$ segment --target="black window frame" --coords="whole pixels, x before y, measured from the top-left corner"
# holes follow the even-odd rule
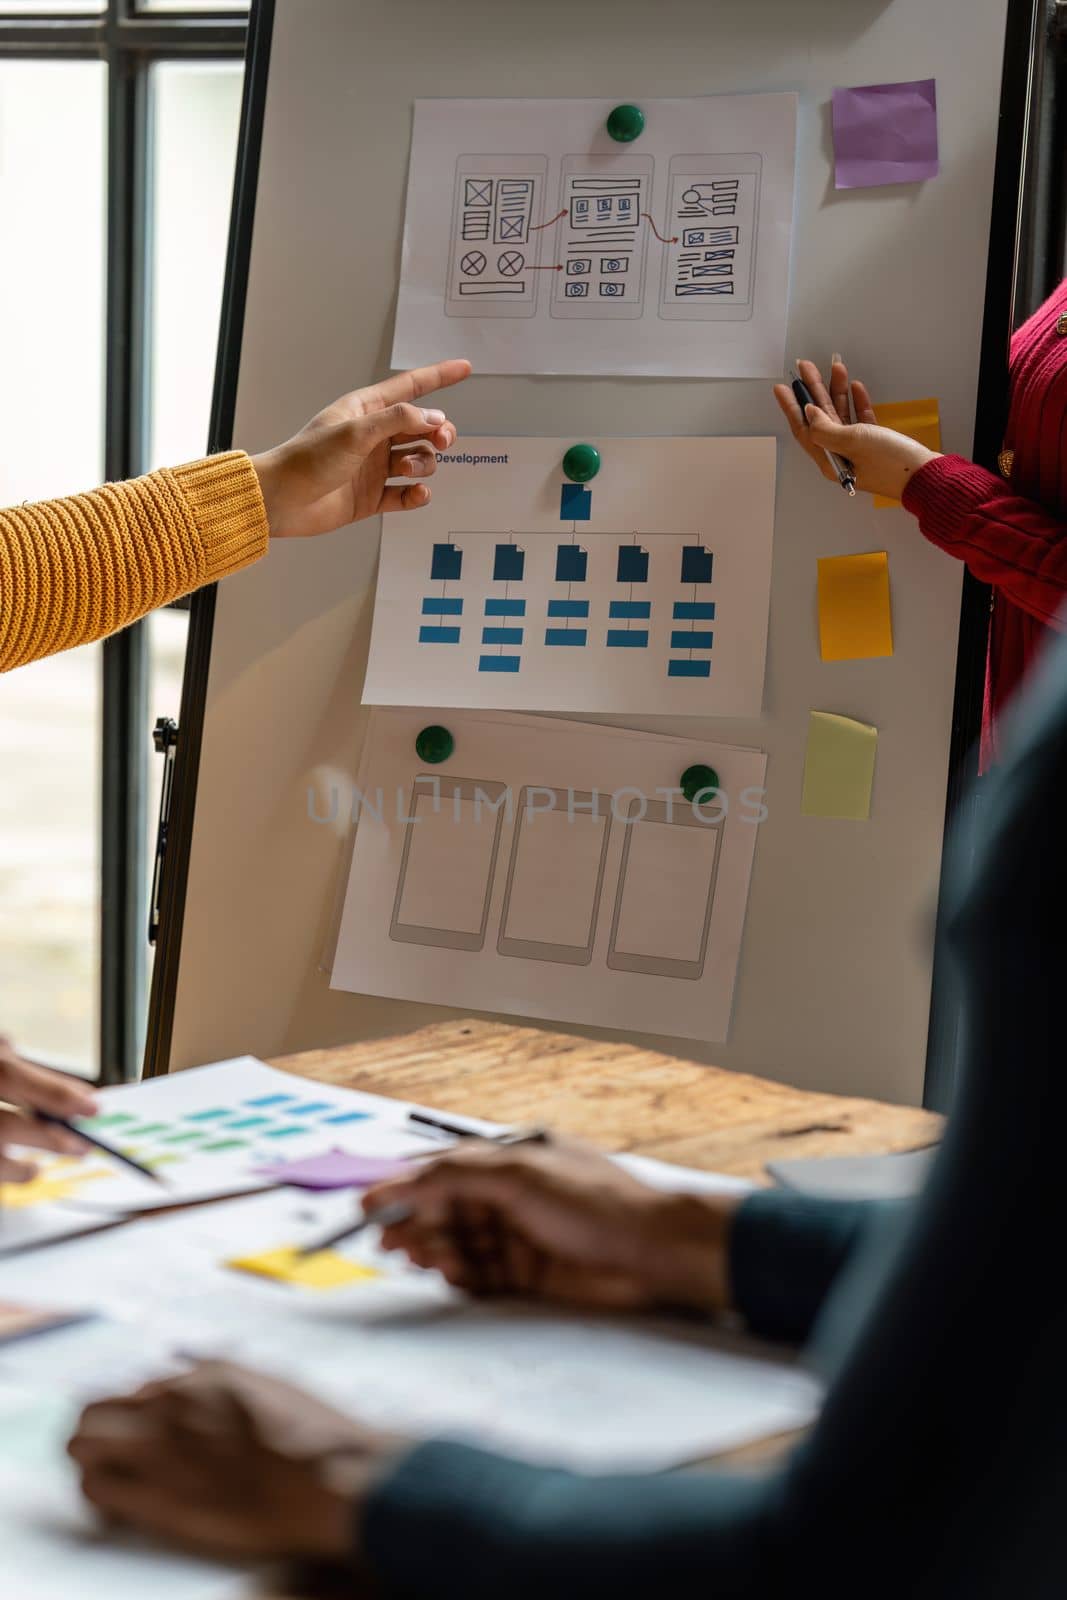
[[[213,12],[143,12],[135,0],[102,0],[98,13],[62,14],[48,9],[0,18],[0,60],[101,60],[107,65],[105,421],[103,475],[110,482],[137,475],[146,467],[150,368],[147,317],[150,264],[151,145],[149,72],[159,61],[244,60],[249,12],[220,4]],[[144,1032],[146,975],[147,769],[149,757],[147,628],[143,621],[105,641],[102,647],[98,1077],[104,1083],[127,1081],[139,1076]]]

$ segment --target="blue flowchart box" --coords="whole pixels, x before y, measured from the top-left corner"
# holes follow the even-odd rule
[[[462,550],[450,543],[434,544],[432,554],[431,579],[444,581],[460,579],[462,574]]]
[[[681,582],[687,584],[691,583],[696,584],[711,583],[713,560],[711,552],[698,545],[682,547]]]
[[[514,544],[496,545],[493,576],[495,581],[522,581],[524,574],[524,551]]]
[[[560,520],[569,521],[590,521],[592,492],[581,484],[565,483],[561,487]],[[584,557],[584,552],[578,552]]]
[[[649,553],[636,545],[620,546],[618,554],[617,581],[621,583],[648,582]]]

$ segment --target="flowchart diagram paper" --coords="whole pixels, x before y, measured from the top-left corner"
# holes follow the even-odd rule
[[[722,1042],[727,1036],[757,835],[764,812],[765,755],[757,751],[552,718],[420,709],[377,710],[372,714],[353,803],[359,816],[331,983],[335,989],[687,1038]],[[455,740],[449,759],[434,766],[419,760],[415,740],[424,726],[444,723]],[[696,764],[711,766],[719,787],[691,803],[682,796],[681,775]]]
[[[762,710],[772,557],[776,444],[773,438],[656,438],[595,440],[603,464],[587,487],[566,482],[560,466],[570,438],[465,438],[455,456],[442,456],[431,504],[414,518],[384,524],[370,657],[363,697],[366,703],[646,714],[754,716]]]
[[[632,143],[619,144],[606,130],[613,100],[419,100],[415,107],[393,365],[406,368],[462,353],[483,373],[608,374],[773,378],[784,370],[795,167],[797,96],[779,93],[641,101],[645,128]]]

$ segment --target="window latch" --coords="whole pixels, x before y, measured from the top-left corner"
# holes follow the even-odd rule
[[[158,718],[153,729],[153,742],[156,753],[163,757],[164,763],[149,910],[148,941],[151,946],[156,945],[160,921],[161,890],[171,806],[174,765],[179,730],[177,722],[170,718]]]

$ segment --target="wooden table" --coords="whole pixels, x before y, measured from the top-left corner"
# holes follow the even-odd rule
[[[613,1151],[628,1151],[768,1183],[765,1162],[778,1158],[891,1153],[926,1146],[940,1138],[942,1118],[920,1109],[799,1090],[765,1079],[704,1066],[623,1043],[592,1040],[538,1029],[468,1019],[431,1025],[412,1033],[273,1059],[271,1065],[317,1081],[423,1103],[445,1110],[509,1123],[540,1122]],[[716,1457],[716,1466],[758,1467],[776,1459],[796,1437],[790,1433]],[[292,1579],[280,1574],[276,1586],[255,1591],[259,1600],[332,1600],[335,1590],[293,1586]]]
[[[938,1140],[943,1122],[936,1114],[914,1108],[796,1089],[765,1079],[704,1066],[623,1043],[588,1039],[527,1027],[468,1019],[434,1024],[412,1033],[278,1058],[270,1064],[318,1081],[428,1104],[442,1109],[509,1123],[540,1122],[613,1151],[628,1151],[766,1183],[765,1162],[779,1158],[890,1153],[918,1148]]]

